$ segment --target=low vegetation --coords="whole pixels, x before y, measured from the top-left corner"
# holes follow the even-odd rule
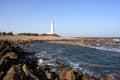
[[[20,35],[33,36],[54,36],[61,37],[59,35],[55,34],[48,34],[44,33],[39,35],[38,33],[19,33],[16,35]],[[0,35],[14,35],[13,32],[0,32]]]
[[[61,37],[59,35],[55,34],[49,34],[43,33],[45,34],[41,34],[41,36],[54,36]]]
[[[0,35],[14,35],[13,32],[0,32]]]
[[[33,36],[39,36],[39,34],[37,33],[20,33],[17,35],[22,35]]]

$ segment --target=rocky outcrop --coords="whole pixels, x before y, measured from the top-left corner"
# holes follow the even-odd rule
[[[0,40],[0,80],[48,80],[45,74],[42,70],[37,68],[38,66],[36,62],[36,60],[32,59],[26,58],[26,56],[32,54],[28,51],[23,51],[25,50],[21,48],[21,44],[17,44],[16,46],[16,43],[11,41],[6,41]]]

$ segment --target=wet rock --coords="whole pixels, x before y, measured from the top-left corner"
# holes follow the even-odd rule
[[[63,66],[63,63],[59,61],[54,62],[55,65],[59,67],[59,66]]]

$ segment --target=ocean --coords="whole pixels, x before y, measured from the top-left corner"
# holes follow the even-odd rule
[[[120,47],[116,48],[107,48],[103,47],[81,46],[71,45],[65,44],[61,44],[45,42],[34,42],[32,43],[35,47],[36,54],[35,54],[39,60],[38,59],[39,63],[53,64],[53,62],[58,61],[62,62],[64,65],[65,66],[70,66],[76,70],[78,71],[82,71],[85,74],[89,74],[87,75],[93,76],[97,78],[105,77],[109,77],[118,78],[116,79],[120,80]],[[58,69],[52,69],[55,71]],[[118,46],[120,46],[120,45],[116,44]]]

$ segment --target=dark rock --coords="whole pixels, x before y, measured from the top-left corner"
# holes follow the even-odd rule
[[[37,76],[35,76],[32,70],[25,64],[23,64],[22,69],[25,74],[25,76],[27,76],[32,79],[35,80],[39,80]]]
[[[13,43],[12,41],[5,40],[7,41],[0,40],[0,58],[6,54],[8,52],[12,51],[12,47]]]
[[[56,61],[54,64],[59,67],[59,66],[63,66],[63,63],[59,61]]]
[[[27,46],[28,47],[29,44],[30,46],[29,42],[22,42],[19,44],[18,42],[17,45],[15,41],[15,43],[11,41],[6,40],[8,41],[6,41],[0,40],[0,80],[48,80],[48,78],[46,76],[45,72],[40,69],[41,68],[37,69],[38,66],[37,63],[34,59],[26,58],[26,56],[30,55],[30,54],[34,52],[32,51],[26,51],[28,50],[24,48],[27,48],[25,46]],[[19,46],[21,46],[22,45],[20,44],[25,45],[23,48]]]
[[[27,78],[23,72],[21,68],[21,65],[13,65],[7,72],[4,78],[2,79],[5,80],[26,80]]]
[[[0,60],[0,77],[4,76],[6,72],[6,70],[7,72],[13,63],[14,63],[18,56],[13,52],[7,52],[9,53],[5,53],[7,54],[3,56]]]

